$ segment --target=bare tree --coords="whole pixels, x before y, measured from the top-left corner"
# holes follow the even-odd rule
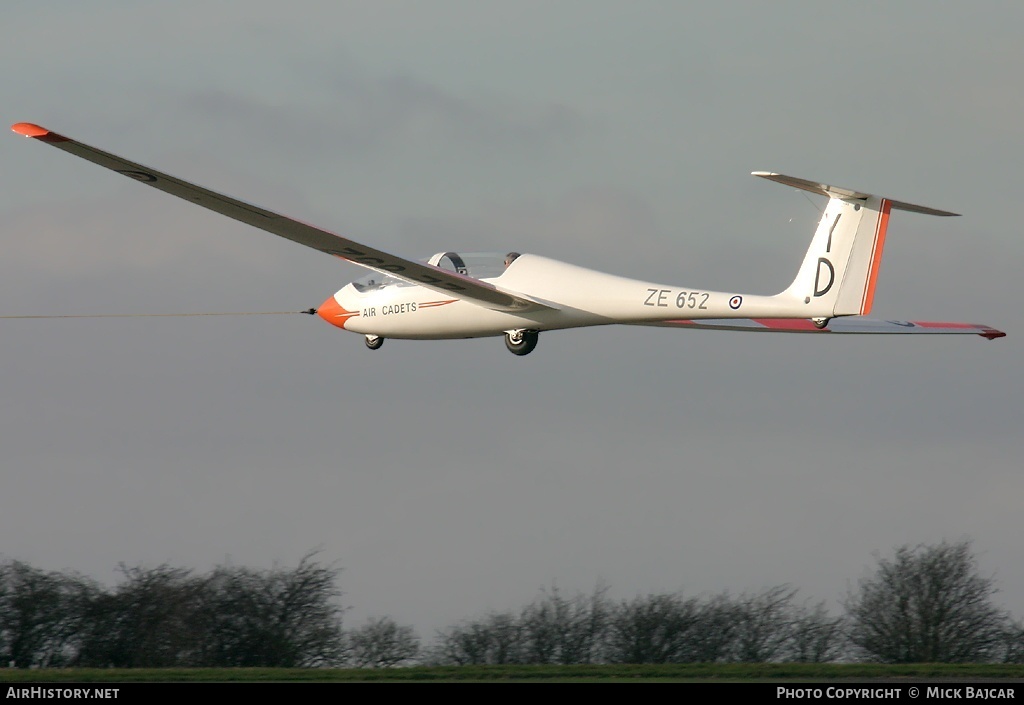
[[[1005,630],[1007,615],[992,604],[992,597],[996,591],[993,578],[980,575],[969,541],[900,547],[891,560],[880,559],[874,576],[861,581],[858,590],[848,594],[845,604],[850,624],[850,640],[862,656],[870,660],[889,663],[950,662],[984,662],[992,660]]]
[[[733,658],[735,640],[738,620],[736,602],[726,593],[721,593],[707,598],[698,605],[697,622],[687,641],[685,649],[679,658],[679,662],[709,663],[724,662]]]
[[[433,665],[480,665],[488,663],[490,635],[487,625],[480,621],[467,621],[437,632],[434,644],[429,651],[427,661]]]
[[[564,597],[555,585],[548,590],[542,590],[542,596],[526,607],[519,616],[524,642],[523,661],[527,663],[546,664],[574,664],[593,663],[600,659],[600,653],[612,608],[606,597],[607,587],[599,585],[590,596],[579,594],[571,598]]]
[[[732,661],[751,663],[776,661],[781,656],[792,635],[792,601],[798,590],[785,586],[776,586],[752,595],[744,594],[737,599],[732,611],[734,622]]]
[[[412,661],[418,656],[420,647],[419,640],[411,626],[400,626],[391,618],[384,617],[370,620],[364,625],[348,634],[349,660],[354,666],[361,668],[391,668]]]
[[[686,654],[700,619],[700,605],[696,598],[684,598],[678,594],[663,594],[638,597],[628,602],[624,601],[619,604],[611,616],[606,646],[608,661],[615,663],[670,663],[688,660]]]
[[[824,603],[820,602],[809,608],[806,603],[795,610],[793,617],[791,635],[785,654],[785,660],[796,662],[821,663],[834,661],[840,658],[846,645],[843,617],[832,617],[825,608]]]
[[[482,619],[468,620],[438,633],[435,643],[428,655],[428,662],[440,665],[459,665],[506,664],[521,663],[524,646],[523,631],[518,619],[511,612],[493,612]]]
[[[341,664],[344,656],[344,643],[335,581],[337,570],[317,564],[312,553],[306,555],[295,569],[277,568],[267,571],[220,566],[207,576],[195,576],[189,571],[164,565],[150,569],[122,566],[123,579],[111,592],[94,586],[81,590],[75,665],[100,667],[243,666],[310,667]]]
[[[1003,635],[1001,653],[999,660],[1004,663],[1024,664],[1024,622],[1017,620],[1007,622]]]
[[[261,571],[240,567],[219,566],[206,580],[206,588],[199,610],[204,631],[201,660],[204,665],[219,666],[314,667],[336,665],[344,661],[345,643],[341,625],[342,608],[337,601],[341,594],[336,585],[337,569],[317,563],[313,552],[303,557],[295,569],[277,568]]]
[[[42,571],[20,561],[10,561],[0,565],[0,666],[12,663],[21,668],[63,666],[74,656],[75,642],[80,620],[79,598],[90,584],[78,575]]]
[[[129,567],[121,565],[123,579],[113,592],[96,589],[86,595],[83,606],[81,640],[75,665],[101,667],[162,667],[191,665],[196,639],[194,619],[203,584],[201,579],[193,577],[190,571],[162,565],[155,568]]]

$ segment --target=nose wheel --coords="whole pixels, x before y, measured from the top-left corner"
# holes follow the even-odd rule
[[[379,336],[373,335],[365,335],[365,346],[371,350],[376,350],[380,348],[384,342],[384,338]]]
[[[528,354],[533,351],[537,344],[539,336],[538,331],[528,330],[513,330],[505,333],[505,343],[508,350],[518,356],[523,356]]]

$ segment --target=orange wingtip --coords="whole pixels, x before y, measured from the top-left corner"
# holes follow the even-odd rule
[[[48,130],[38,125],[31,123],[23,122],[12,125],[11,129],[16,133],[24,136],[36,138],[43,137],[51,133]]]
[[[48,130],[38,125],[30,123],[17,123],[12,126],[12,130],[21,135],[37,139],[44,142],[51,143],[70,142],[68,138]]]

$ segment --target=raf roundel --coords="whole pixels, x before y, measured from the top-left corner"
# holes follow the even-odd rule
[[[156,177],[146,172],[137,170],[116,170],[117,172],[141,182],[152,183],[156,181]]]
[[[734,310],[738,310],[742,304],[742,296],[736,295],[729,300],[729,304],[730,308]]]

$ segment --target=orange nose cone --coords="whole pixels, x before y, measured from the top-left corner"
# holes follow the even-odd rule
[[[358,311],[348,311],[338,304],[333,295],[323,302],[317,310],[317,314],[324,320],[329,323],[340,328],[344,328],[347,320],[352,317],[359,315]]]

